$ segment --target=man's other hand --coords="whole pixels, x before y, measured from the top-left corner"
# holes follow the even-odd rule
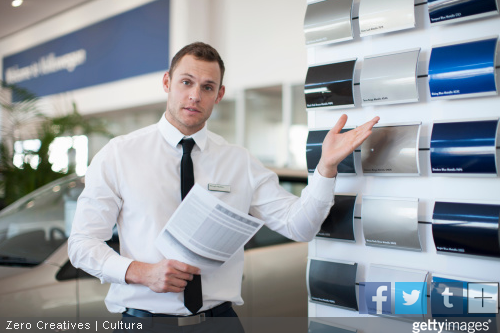
[[[193,274],[200,274],[200,269],[196,267],[174,260],[164,259],[155,264],[133,261],[126,272],[125,281],[130,284],[141,284],[147,286],[153,291],[159,293],[174,292],[176,293],[184,291],[187,281],[191,281],[193,278]]]
[[[328,133],[323,141],[321,158],[317,167],[320,174],[325,177],[330,178],[337,176],[337,168],[338,164],[354,151],[358,146],[362,144],[371,133],[372,128],[380,119],[378,116],[358,127],[344,133],[340,133],[341,129],[345,126],[347,119],[347,115],[343,114],[335,125]]]

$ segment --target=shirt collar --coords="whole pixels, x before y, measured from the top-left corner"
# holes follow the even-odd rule
[[[160,132],[164,138],[172,147],[177,148],[179,143],[185,136],[174,126],[167,120],[164,113],[159,121],[158,126]],[[207,140],[207,128],[206,123],[203,128],[189,137],[193,138],[197,146],[198,146],[202,152],[205,148]]]

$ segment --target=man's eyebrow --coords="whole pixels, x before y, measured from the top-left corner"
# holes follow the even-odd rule
[[[187,73],[183,73],[179,75],[186,76],[193,79],[196,78],[191,74]],[[203,83],[207,84],[217,84],[216,82],[211,80],[208,80]]]

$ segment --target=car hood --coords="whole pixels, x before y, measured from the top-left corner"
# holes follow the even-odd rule
[[[21,267],[17,267],[3,266],[0,265],[0,280],[8,277],[23,273],[30,269],[30,268]]]

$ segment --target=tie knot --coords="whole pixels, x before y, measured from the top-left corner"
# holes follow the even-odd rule
[[[195,142],[192,138],[188,138],[186,139],[182,139],[180,142],[183,148],[183,154],[190,154],[194,146]]]

